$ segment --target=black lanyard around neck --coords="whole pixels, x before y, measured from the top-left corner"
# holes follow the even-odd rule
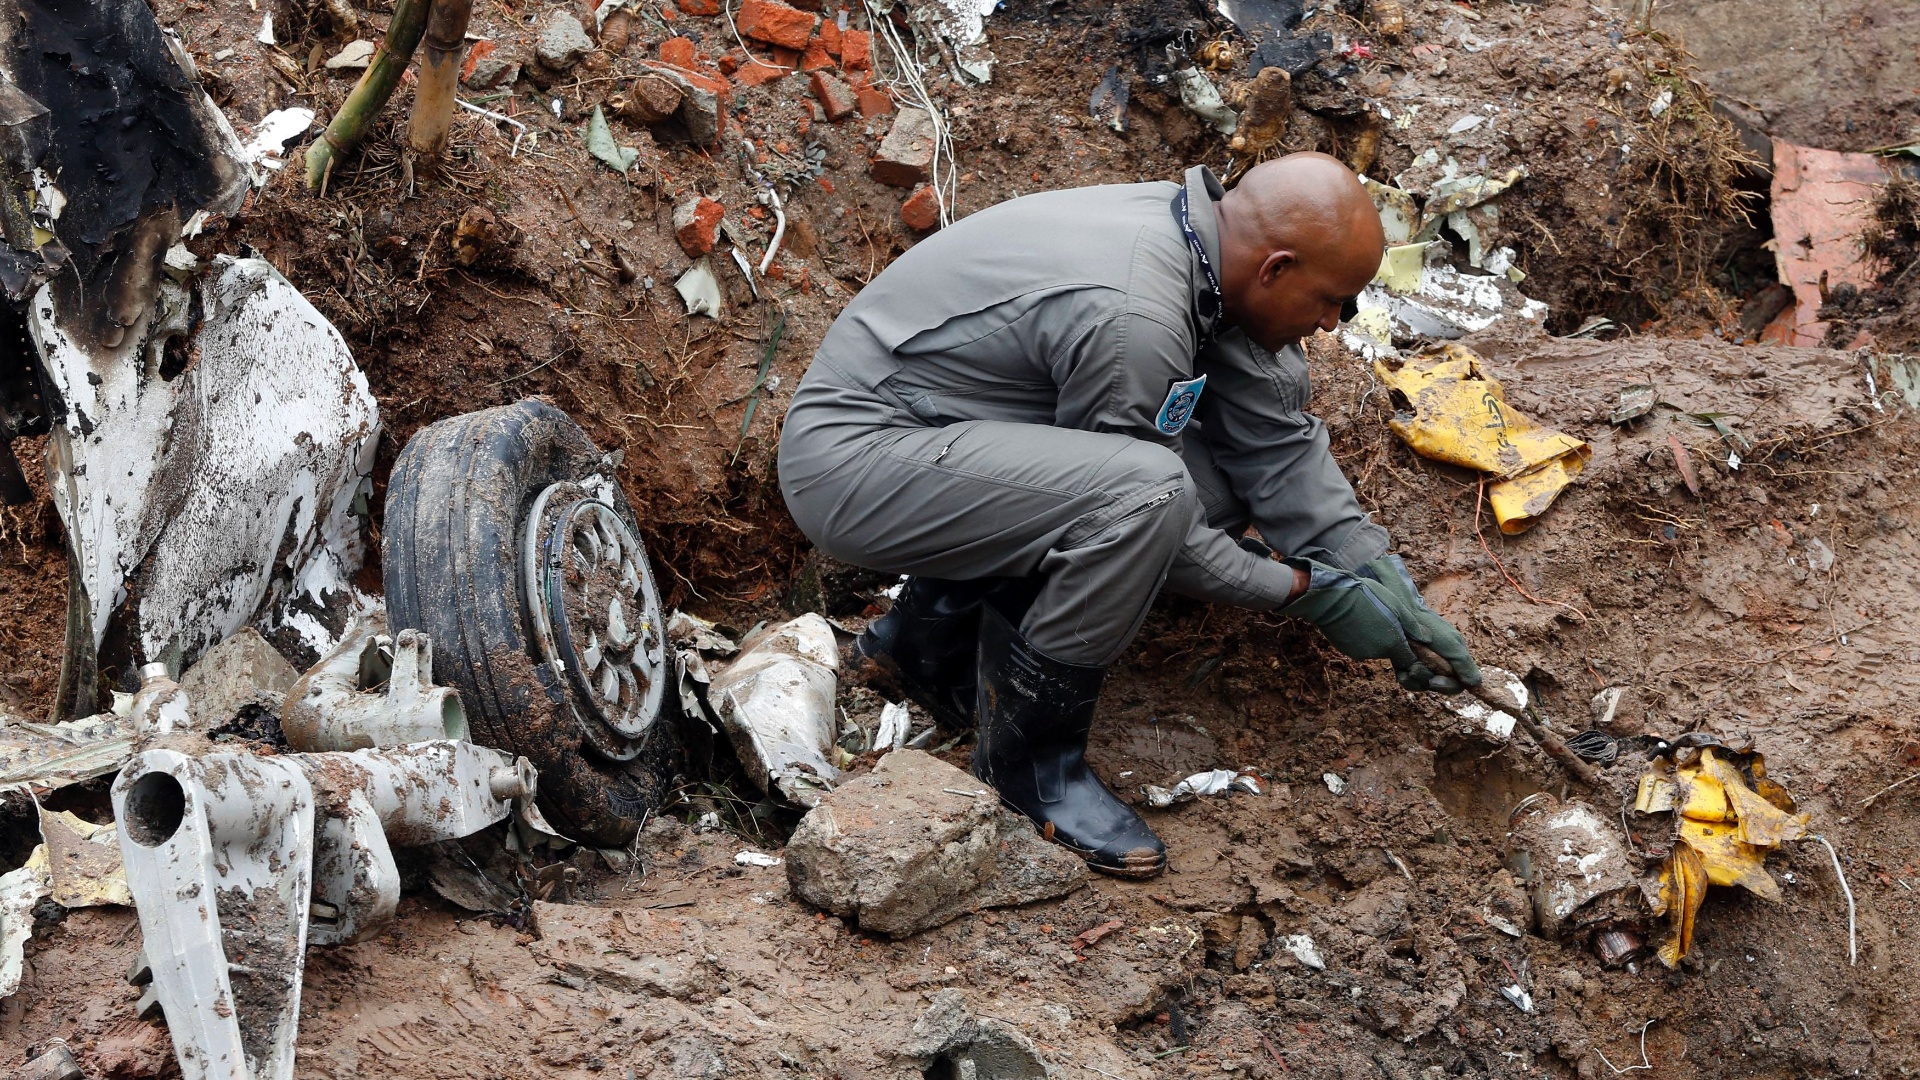
[[[1191,222],[1188,190],[1186,185],[1182,184],[1174,202],[1174,214],[1197,260],[1209,286],[1209,293],[1201,295],[1200,314],[1210,322],[1220,317],[1224,309],[1224,294],[1218,278],[1207,253]]]

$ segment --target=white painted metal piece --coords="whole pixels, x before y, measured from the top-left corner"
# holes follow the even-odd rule
[[[444,739],[464,740],[469,730],[458,691],[433,685],[430,636],[410,628],[390,638],[383,608],[356,615],[338,646],[299,678],[288,693],[281,728],[295,750],[304,752],[345,751]]]
[[[831,625],[818,613],[809,613],[750,638],[738,659],[710,678],[708,696],[750,779],[765,791],[804,806],[814,806],[840,774],[827,758],[835,741],[838,650]]]
[[[49,442],[49,467],[56,506],[79,559],[76,571],[96,649],[135,572],[142,576],[132,627],[138,654],[186,663],[266,611],[266,629],[289,625],[324,652],[334,640],[315,620],[296,617],[286,606],[304,597],[316,605],[349,594],[364,551],[354,505],[373,463],[378,431],[376,404],[341,335],[266,261],[220,256],[190,290],[163,279],[156,304],[114,347],[91,341],[57,321],[51,288],[42,288],[29,303],[29,329],[54,390],[67,407]],[[167,342],[185,334],[191,363],[175,374],[167,366]]]
[[[223,753],[196,760],[173,750],[157,749],[140,754],[121,772],[112,792],[129,886],[134,894],[157,997],[164,1007],[185,1080],[291,1079],[309,907],[313,835],[313,792],[304,770],[287,759]]]
[[[462,741],[439,740],[386,749],[263,757],[240,753],[215,753],[193,758],[171,749],[150,749],[128,762],[112,788],[121,849],[160,1003],[186,1080],[290,1080],[306,944],[359,941],[392,918],[401,885],[391,849],[466,836],[509,815],[515,800],[532,797],[537,781],[528,762]]]

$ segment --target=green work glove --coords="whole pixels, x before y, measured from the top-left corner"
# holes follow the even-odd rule
[[[1303,558],[1287,559],[1286,563],[1309,573],[1308,590],[1280,612],[1314,622],[1340,652],[1357,659],[1387,658],[1393,663],[1398,681],[1407,689],[1454,693],[1463,685],[1479,685],[1481,676],[1459,632],[1425,604],[1398,556],[1385,556],[1351,572]],[[1417,642],[1445,660],[1454,669],[1450,674],[1436,671],[1416,653],[1410,642]]]

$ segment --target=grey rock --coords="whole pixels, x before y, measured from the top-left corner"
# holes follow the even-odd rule
[[[718,141],[724,122],[721,97],[712,90],[694,83],[668,65],[649,62],[647,66],[649,72],[666,80],[679,89],[684,96],[678,112],[692,140],[699,145],[712,145]]]
[[[937,130],[932,114],[922,109],[903,107],[899,111],[870,166],[870,174],[877,182],[903,188],[912,188],[929,179],[937,142]]]
[[[1027,820],[1002,808],[990,786],[924,752],[904,749],[884,756],[872,772],[843,784],[803,818],[785,850],[789,881],[795,895],[809,904],[858,921],[867,930],[901,938],[986,908],[1022,904],[1064,895],[1085,884],[1086,865],[1061,848],[1043,841]]]
[[[277,715],[286,694],[299,676],[287,660],[255,630],[246,626],[206,652],[179,680],[192,713],[209,731],[233,721],[248,705],[258,705]]]
[[[970,1013],[964,991],[950,987],[935,994],[926,1012],[914,1024],[908,1036],[897,1049],[898,1054],[913,1061],[927,1075],[940,1075],[983,1080],[1044,1080],[1055,1075],[1031,1040],[1007,1023],[989,1018],[977,1018]]]
[[[465,80],[466,86],[479,90],[490,90],[516,81],[520,72],[520,63],[495,55],[488,55],[476,61],[472,72]]]
[[[541,64],[555,72],[569,70],[596,47],[578,17],[569,11],[563,9],[549,12],[541,21],[536,42],[536,57]]]

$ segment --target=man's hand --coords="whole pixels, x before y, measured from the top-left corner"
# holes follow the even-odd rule
[[[1280,612],[1314,622],[1338,650],[1357,659],[1387,658],[1393,663],[1398,681],[1407,689],[1451,693],[1480,683],[1480,673],[1459,632],[1425,604],[1398,556],[1385,556],[1351,572],[1302,558],[1292,558],[1285,561],[1309,578],[1305,592]],[[1427,648],[1452,667],[1451,673],[1437,672],[1415,653],[1413,641]]]

